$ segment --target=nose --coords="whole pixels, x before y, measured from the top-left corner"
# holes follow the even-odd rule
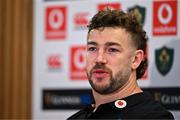
[[[96,63],[100,64],[104,64],[108,62],[107,61],[104,51],[101,49],[100,49],[97,55],[96,59]]]

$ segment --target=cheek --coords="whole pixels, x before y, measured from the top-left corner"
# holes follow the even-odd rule
[[[131,68],[131,64],[130,60],[121,60],[123,61],[119,61],[115,62],[115,60],[113,64],[114,68],[114,72],[116,72],[116,73],[120,71],[123,71],[124,69]]]
[[[113,75],[122,70],[126,67],[127,67],[127,60],[123,60],[119,58],[114,59],[116,58],[112,59],[110,59],[109,62],[109,66],[112,71]]]
[[[94,65],[94,63],[95,59],[94,61],[95,57],[94,56],[87,54],[86,57],[86,70],[89,71]]]
[[[87,52],[86,57],[86,59],[87,63],[91,63],[94,62],[97,56],[96,52],[92,53],[91,52]]]

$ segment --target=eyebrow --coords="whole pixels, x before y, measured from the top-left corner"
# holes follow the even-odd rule
[[[107,46],[115,46],[113,45],[118,46],[122,46],[118,43],[114,42],[108,42],[104,44]]]
[[[97,43],[93,41],[88,41],[87,45],[88,44],[89,45],[93,45],[97,46]]]
[[[104,44],[107,46],[111,46],[115,45],[118,46],[122,46],[118,43],[112,42],[108,42]],[[92,41],[88,41],[87,45],[88,44],[89,45],[93,45],[97,46],[98,44],[96,42]]]

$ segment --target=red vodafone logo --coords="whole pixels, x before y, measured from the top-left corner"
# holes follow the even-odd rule
[[[86,62],[85,58],[86,54],[86,47],[84,46],[75,46],[71,48],[71,57],[70,61],[71,59],[70,74],[70,79],[73,80],[83,80],[87,79],[85,70]]]
[[[66,35],[66,7],[62,6],[57,6],[55,7],[48,7],[46,10],[46,38],[49,39],[65,39]]]
[[[102,3],[98,5],[98,11],[104,10],[107,6],[108,7],[112,9],[120,9],[121,7],[120,3],[118,2],[114,2],[116,3]]]
[[[175,0],[171,1],[165,0],[167,1],[155,1],[153,5],[153,11],[154,9],[153,14],[153,35],[177,35],[177,1]]]

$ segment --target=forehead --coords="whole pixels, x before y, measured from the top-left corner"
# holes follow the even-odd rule
[[[88,37],[88,41],[94,41],[100,44],[104,44],[108,42],[113,42],[121,44],[129,44],[130,40],[130,34],[128,32],[127,33],[125,29],[117,27],[106,27],[103,29],[94,29],[89,32]]]

